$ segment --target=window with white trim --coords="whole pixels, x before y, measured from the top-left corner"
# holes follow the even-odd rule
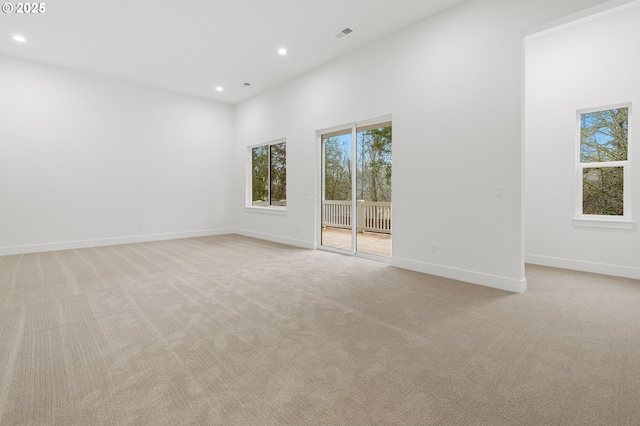
[[[630,185],[629,126],[630,104],[604,108],[579,111],[578,116],[579,124],[577,217],[585,219],[630,220]]]
[[[278,142],[256,146],[251,148],[251,206],[268,207],[286,207],[286,141],[278,141]]]

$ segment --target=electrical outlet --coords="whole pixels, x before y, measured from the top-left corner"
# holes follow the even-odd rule
[[[432,253],[437,253],[438,249],[437,245],[438,244],[434,243],[432,245]]]
[[[120,223],[118,226],[117,224],[117,229],[118,231],[122,231],[122,226]]]
[[[495,190],[495,197],[498,198],[502,198],[503,196],[503,188],[501,187],[496,187]]]

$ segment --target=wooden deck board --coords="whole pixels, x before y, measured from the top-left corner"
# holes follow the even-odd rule
[[[383,256],[390,256],[391,252],[391,235],[387,234],[370,232],[357,233],[357,251],[361,252]],[[351,250],[351,230],[329,227],[322,229],[322,245],[345,250]]]

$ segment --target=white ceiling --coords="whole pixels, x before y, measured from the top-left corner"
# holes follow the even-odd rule
[[[457,0],[157,0],[43,0],[46,8],[42,14],[0,13],[0,54],[18,57],[118,78],[228,103],[237,103],[408,25],[462,1]],[[354,33],[341,39],[334,38],[334,34],[346,27],[353,29]],[[12,38],[16,33],[27,37],[27,43],[17,43]],[[288,51],[287,56],[279,56],[277,50],[284,46]],[[217,85],[225,87],[223,93],[215,90]],[[245,81],[253,84],[247,88],[240,87]]]

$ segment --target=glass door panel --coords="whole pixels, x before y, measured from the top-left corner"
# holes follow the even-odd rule
[[[391,210],[392,206],[391,197],[392,161],[392,127],[390,121],[369,126],[357,127],[356,132],[355,166],[356,170],[356,251],[366,253],[383,256],[391,256]]]
[[[352,129],[349,129],[322,135],[322,215],[321,246],[354,252],[353,237],[353,198],[352,159],[353,155],[352,136]]]

